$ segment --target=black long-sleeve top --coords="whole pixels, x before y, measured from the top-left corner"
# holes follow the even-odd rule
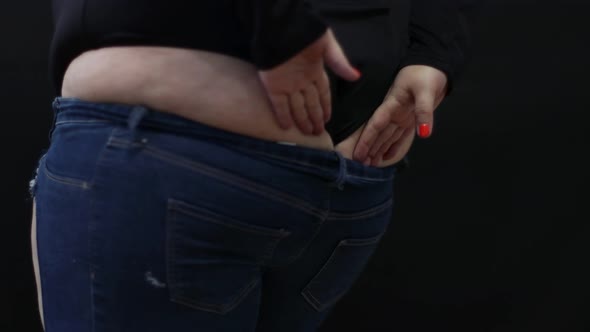
[[[346,82],[330,74],[334,104],[333,116],[326,128],[336,144],[353,132],[367,120],[382,100],[399,69],[405,65],[416,64],[430,65],[446,73],[450,81],[454,81],[465,59],[467,32],[463,23],[463,8],[460,0],[199,0],[52,0],[55,27],[50,56],[50,69],[56,96],[60,93],[63,76],[69,63],[82,52],[106,46],[145,45],[190,48],[212,51],[239,58],[252,63],[260,69],[271,68],[287,60],[321,36],[328,26],[332,28],[352,63],[363,72],[363,78],[355,83]]]

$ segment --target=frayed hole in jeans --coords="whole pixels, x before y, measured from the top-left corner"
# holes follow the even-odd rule
[[[40,166],[42,162],[46,155],[46,151],[43,151],[35,169],[29,182],[29,193],[31,198],[34,198],[37,186],[37,182]]]
[[[145,275],[145,278],[149,285],[155,288],[166,288],[166,284],[158,280],[152,273],[153,272],[148,271]]]

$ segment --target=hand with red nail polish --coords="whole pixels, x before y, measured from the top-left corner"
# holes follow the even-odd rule
[[[366,125],[356,146],[353,155],[354,159],[361,162],[371,160],[371,164],[376,165],[383,161],[391,161],[396,162],[402,159],[409,150],[416,134],[421,138],[427,138],[432,135],[433,125],[433,115],[434,111],[446,96],[447,76],[441,71],[432,67],[423,65],[411,65],[403,68],[398,74],[393,84],[381,105],[377,109]]]

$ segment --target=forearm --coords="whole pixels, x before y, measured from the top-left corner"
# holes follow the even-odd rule
[[[446,74],[449,82],[449,93],[460,74],[468,57],[469,47],[469,33],[465,16],[469,14],[470,5],[463,0],[413,0],[409,31],[410,35],[410,43],[405,56],[401,63],[402,67],[415,64],[426,65],[439,69]]]

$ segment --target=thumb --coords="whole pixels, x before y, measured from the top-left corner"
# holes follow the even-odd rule
[[[343,51],[339,43],[336,39],[332,31],[328,29],[327,36],[327,43],[324,55],[324,60],[328,68],[332,69],[334,73],[343,78],[349,81],[355,81],[360,78],[361,74],[358,69],[354,68],[350,63]]]
[[[433,115],[435,107],[435,96],[427,91],[423,91],[415,96],[415,114],[417,127],[416,129],[419,137],[423,138],[427,138],[431,136],[433,127]]]

